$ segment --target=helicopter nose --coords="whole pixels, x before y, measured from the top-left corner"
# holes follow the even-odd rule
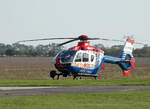
[[[71,63],[66,62],[68,63],[60,63],[61,59],[59,58],[56,59],[56,65],[55,63],[56,68],[58,68],[60,70],[67,70],[71,65]]]
[[[63,68],[63,67],[60,62],[60,58],[57,58],[56,61],[56,66],[59,68]]]

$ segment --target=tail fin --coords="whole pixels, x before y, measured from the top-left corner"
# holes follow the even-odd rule
[[[134,40],[128,39],[127,39],[124,46],[120,56],[120,58],[124,59],[128,58],[125,56],[130,56],[128,57],[133,58],[133,54],[132,53],[134,45]]]
[[[122,53],[121,51],[120,57],[121,59],[127,61],[125,62],[121,62],[120,65],[121,69],[122,68],[124,75],[125,76],[126,76],[130,75],[131,69],[135,69],[135,67],[134,62],[135,64],[135,59],[132,53],[133,51],[134,44],[134,40],[128,39],[127,39],[123,48]]]

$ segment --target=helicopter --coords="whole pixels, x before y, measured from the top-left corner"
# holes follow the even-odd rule
[[[61,75],[64,77],[71,76],[73,76],[73,79],[76,79],[76,77],[83,77],[81,76],[89,77],[93,77],[96,79],[98,76],[98,72],[103,69],[104,71],[104,63],[108,63],[115,64],[119,65],[122,71],[124,76],[129,76],[131,72],[131,70],[134,70],[135,68],[135,59],[132,53],[134,46],[135,41],[133,39],[127,38],[126,41],[116,40],[110,40],[112,41],[116,41],[125,42],[125,43],[119,57],[116,57],[104,55],[104,51],[102,49],[98,48],[96,48],[90,45],[90,41],[88,40],[109,40],[111,39],[99,38],[90,38],[86,35],[80,35],[79,37],[75,38],[53,38],[37,39],[29,40],[17,41],[20,42],[35,41],[46,40],[71,39],[68,41],[64,42],[60,44],[57,45],[60,46],[79,40],[77,46],[72,47],[67,50],[63,50],[61,51],[54,57],[53,62],[54,65],[59,72],[59,73],[55,70],[51,70],[49,76],[53,79],[54,79],[56,75],[58,80]]]

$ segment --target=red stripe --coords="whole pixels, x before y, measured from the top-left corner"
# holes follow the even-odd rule
[[[134,43],[134,40],[128,39],[127,38],[127,42]]]

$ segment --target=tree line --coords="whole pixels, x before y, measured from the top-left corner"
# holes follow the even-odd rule
[[[54,56],[60,51],[64,48],[62,47],[56,47],[58,46],[54,43],[46,45],[39,45],[35,46],[22,44],[16,43],[15,43],[11,45],[10,44],[6,44],[0,43],[0,56]]]
[[[9,45],[11,44],[8,44],[0,43],[0,56],[48,56],[53,57],[59,52],[64,49],[63,45],[62,47],[57,47],[57,44],[55,43],[50,44],[46,45],[39,45],[35,46],[22,44],[16,43]],[[101,48],[103,51],[104,49],[105,54],[108,55],[115,56],[119,56],[122,49],[123,45],[114,45],[110,47],[105,47],[105,46],[101,44],[97,44],[93,46],[96,46],[94,47]],[[137,48],[133,51],[133,55],[136,57],[150,57],[150,46],[146,45],[143,45],[145,46],[141,48]]]

